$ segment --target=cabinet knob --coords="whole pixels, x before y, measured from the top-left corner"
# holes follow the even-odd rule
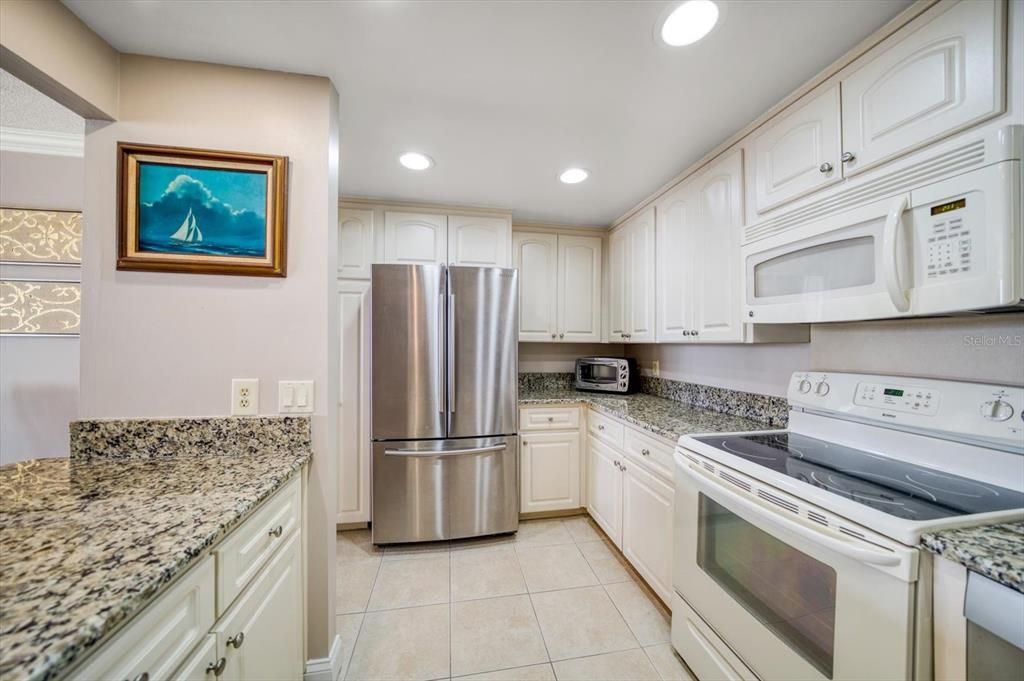
[[[604,425],[598,424],[597,426],[598,430],[602,431],[605,429]]]
[[[650,450],[645,448],[641,450],[642,455],[647,456],[651,455],[650,454]]]
[[[828,162],[823,162],[819,167],[819,171],[823,174],[827,174],[833,170],[833,165]]]
[[[224,671],[226,664],[226,657],[222,657],[215,663],[210,663],[205,671],[206,675],[213,671],[214,676],[217,677],[221,676]]]
[[[240,632],[235,635],[228,638],[226,642],[226,645],[233,647],[237,649],[243,645],[245,637],[244,632]]]
[[[626,472],[627,469],[625,465],[621,465],[620,468],[620,469],[622,472]]]
[[[548,422],[553,422],[553,416],[548,416],[547,418]]]
[[[283,532],[283,526],[279,525],[278,526],[268,531],[268,535],[276,538],[281,536]]]
[[[560,333],[559,335],[559,339],[565,338],[564,337],[564,333]]]
[[[847,151],[842,154],[841,159],[842,163],[849,163],[855,160],[856,158],[855,154],[851,152]]]
[[[553,333],[551,335],[552,340],[553,338],[554,340],[557,336],[557,334]]]

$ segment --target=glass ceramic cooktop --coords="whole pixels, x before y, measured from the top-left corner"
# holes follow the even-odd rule
[[[919,521],[996,511],[1024,508],[1024,494],[1018,492],[794,433],[780,433],[742,436],[708,436],[694,439],[775,471],[900,518]]]

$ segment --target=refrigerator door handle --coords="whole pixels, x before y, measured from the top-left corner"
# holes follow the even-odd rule
[[[439,413],[444,413],[446,409],[445,404],[445,383],[444,379],[445,373],[446,342],[445,333],[445,300],[446,296],[443,294],[439,294],[438,317],[437,330],[438,328],[438,347],[437,354],[438,370],[437,374],[438,378],[438,408]]]
[[[507,443],[495,445],[460,449],[444,450],[391,449],[385,449],[385,455],[390,456],[417,457],[443,457],[491,452],[505,450],[507,447]]]
[[[455,340],[455,294],[448,294],[448,301],[447,324],[448,329],[447,338],[447,367],[448,371],[447,380],[448,388],[447,399],[449,418],[449,434],[451,430],[450,417],[455,411],[455,354],[454,350]]]

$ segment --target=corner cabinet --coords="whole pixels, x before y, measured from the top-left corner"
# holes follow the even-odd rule
[[[519,269],[520,291],[520,323],[519,340],[525,342],[599,342],[601,338],[602,312],[601,300],[602,254],[602,239],[595,237],[534,232],[514,232],[513,237],[513,266]]]
[[[415,213],[384,210],[384,262],[400,264],[443,264],[485,267],[510,267],[511,227],[511,216],[477,215],[443,215],[428,213]]]
[[[208,681],[215,678],[233,681],[264,679],[302,679],[305,661],[304,641],[305,603],[302,520],[304,504],[302,473],[264,502],[205,556],[72,671],[67,678],[79,681],[93,681],[97,679],[173,679],[177,681]]]
[[[610,342],[638,343],[655,341],[655,290],[656,286],[655,267],[655,208],[651,206],[633,217],[613,232],[609,241],[609,315]]]

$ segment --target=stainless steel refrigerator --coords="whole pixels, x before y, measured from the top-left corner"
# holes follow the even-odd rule
[[[371,409],[373,449],[372,541],[377,544],[435,540],[511,532],[518,528],[519,500],[517,423],[518,273],[513,269],[428,265],[384,265],[372,265],[372,354]]]

